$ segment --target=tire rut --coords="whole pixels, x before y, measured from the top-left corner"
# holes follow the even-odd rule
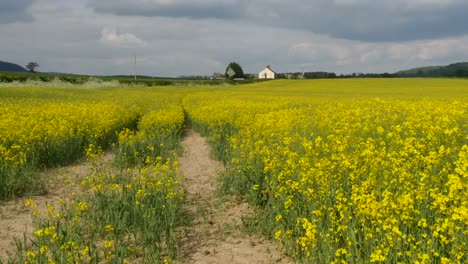
[[[270,241],[242,233],[242,216],[253,215],[253,211],[247,203],[236,203],[235,197],[228,197],[228,199],[221,199],[216,194],[219,186],[218,175],[224,169],[222,163],[213,159],[211,155],[211,149],[205,138],[193,131],[188,131],[186,137],[182,140],[183,154],[179,159],[181,172],[184,178],[183,183],[187,193],[187,203],[184,209],[192,220],[191,225],[187,230],[180,247],[181,257],[180,263],[228,263],[232,264],[243,263],[293,263]]]

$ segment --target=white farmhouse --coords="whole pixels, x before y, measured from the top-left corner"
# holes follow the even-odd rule
[[[270,67],[270,65],[267,65],[265,69],[260,72],[258,76],[259,79],[275,79],[276,75],[276,71],[275,73]]]

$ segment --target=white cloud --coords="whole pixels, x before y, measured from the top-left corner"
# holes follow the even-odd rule
[[[101,37],[100,42],[110,46],[123,47],[131,48],[132,47],[143,47],[147,46],[147,42],[139,38],[133,34],[131,33],[120,33],[115,29],[104,28],[101,32]]]
[[[332,69],[341,72],[381,72],[388,71],[390,72],[416,66],[446,64],[454,62],[468,60],[468,40],[468,36],[456,38],[442,39],[430,41],[415,41],[400,43],[369,43],[356,41],[320,38],[317,38],[311,41],[293,44],[289,50],[289,55],[298,63],[304,65],[324,65],[328,69]]]

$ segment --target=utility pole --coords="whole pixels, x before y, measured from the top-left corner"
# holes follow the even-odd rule
[[[137,79],[137,75],[136,64],[137,63],[136,58],[136,52],[134,55],[134,79],[136,80]]]

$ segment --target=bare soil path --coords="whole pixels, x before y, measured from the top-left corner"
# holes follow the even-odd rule
[[[274,244],[267,240],[246,235],[242,231],[242,216],[254,214],[252,210],[247,203],[237,203],[235,199],[220,199],[216,194],[219,184],[218,175],[223,169],[223,165],[212,158],[209,144],[200,135],[193,131],[188,132],[182,143],[184,153],[180,159],[180,168],[185,179],[183,184],[187,192],[187,200],[186,209],[192,219],[192,225],[187,231],[186,237],[181,242],[181,258],[180,263],[227,263],[231,264],[250,263],[294,263],[283,254]]]

